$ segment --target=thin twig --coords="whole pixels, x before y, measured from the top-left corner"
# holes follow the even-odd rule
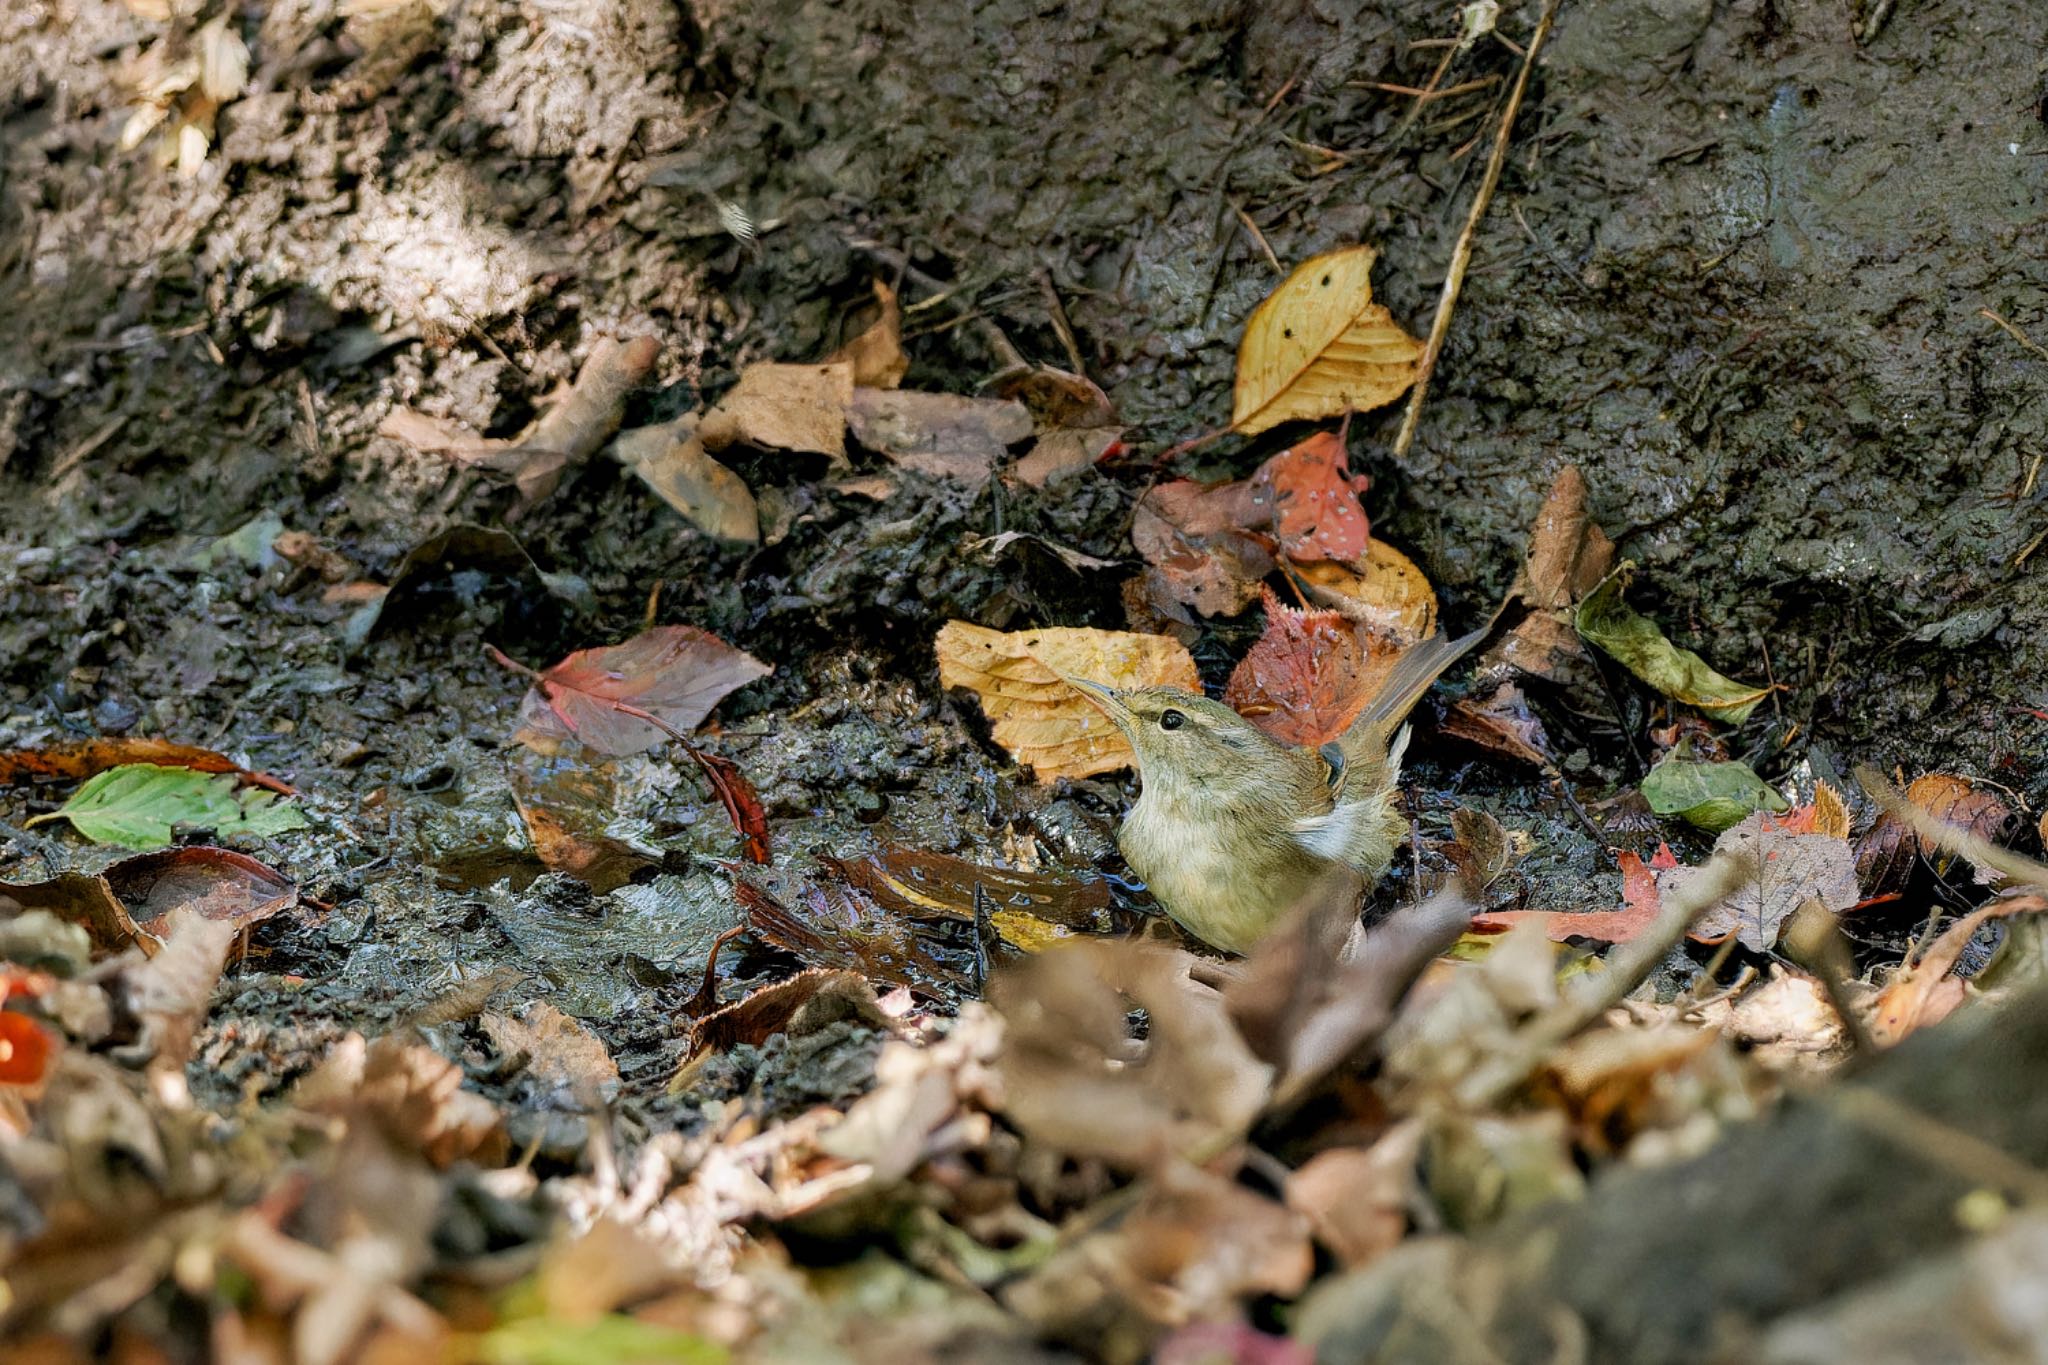
[[[2026,349],[2043,359],[2048,359],[2048,350],[2032,340],[2023,330],[1990,308],[1986,307],[1979,310],[1979,315],[1988,319],[2012,336]]]
[[[1512,128],[1518,115],[1536,57],[1549,32],[1561,0],[1548,0],[1524,55],[1498,127],[1492,152],[1464,227],[1457,242],[1403,421],[1392,450],[1397,461],[1405,457],[1412,444],[1427,391],[1469,264],[1477,228],[1488,207],[1504,166]]]

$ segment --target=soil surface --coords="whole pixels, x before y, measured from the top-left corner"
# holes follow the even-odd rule
[[[191,175],[116,144],[151,70],[199,21],[147,19],[109,0],[0,6],[0,580],[0,748],[131,732],[210,746],[298,788],[315,827],[246,846],[294,876],[318,911],[265,924],[199,1043],[216,1101],[280,1093],[350,1028],[374,1034],[480,975],[588,1021],[621,1062],[629,1122],[658,1130],[742,1091],[798,1107],[862,1086],[879,1034],[854,1019],[792,1046],[741,1049],[679,1096],[664,1091],[717,938],[740,921],[726,874],[738,847],[708,784],[680,753],[620,761],[602,825],[640,858],[633,877],[601,891],[540,864],[514,802],[561,774],[508,741],[526,680],[486,657],[490,645],[534,667],[657,621],[700,625],[776,667],[725,703],[704,747],[737,763],[762,794],[783,868],[896,843],[1094,879],[1119,872],[1112,835],[1129,780],[1033,785],[991,743],[976,709],[940,690],[930,646],[940,624],[1124,626],[1123,569],[1077,569],[1011,530],[1128,566],[1130,513],[1159,450],[1227,422],[1237,336],[1284,266],[1362,240],[1381,249],[1377,297],[1424,335],[1518,57],[1494,36],[1457,55],[1442,99],[1414,101],[1448,50],[1450,10],[1421,0],[933,5],[798,0],[381,6],[340,23],[327,0],[235,8],[254,64]],[[1584,469],[1596,517],[1640,566],[1634,603],[1730,675],[1781,685],[1737,743],[1766,778],[1804,783],[1862,762],[1967,772],[2048,802],[2048,351],[2048,20],[2036,0],[1907,1],[1863,44],[1841,0],[1566,0],[1527,95],[1412,450],[1389,455],[1398,407],[1350,425],[1376,533],[1415,556],[1457,628],[1483,620],[1514,577],[1536,509],[1563,464]],[[883,497],[804,455],[746,456],[736,467],[761,502],[764,544],[736,549],[698,535],[610,458],[588,460],[531,510],[507,487],[377,431],[402,406],[497,437],[520,432],[603,339],[658,337],[656,377],[630,400],[628,427],[667,419],[719,396],[749,361],[818,359],[852,332],[875,277],[902,287],[913,388],[971,394],[1016,357],[1083,370],[1113,399],[1136,457],[1039,490],[1001,477],[979,489],[897,470]],[[1593,839],[1553,785],[1423,729],[1411,797],[1425,837],[1466,804],[1539,831],[1523,898],[1552,909],[1616,903],[1610,846],[1639,846],[1642,831]],[[1604,711],[1545,701],[1576,801],[1593,808],[1640,778],[1649,696],[1616,672]],[[62,796],[0,792],[0,880],[27,881],[119,856],[21,826]],[[515,1141],[574,1148],[573,1103],[475,1066],[471,1079],[528,1115]],[[415,564],[375,619],[331,585],[392,580],[411,549],[462,525],[512,531]],[[1213,690],[1256,632],[1256,618],[1209,623],[1194,652]],[[1242,477],[1292,435],[1212,445],[1180,468]],[[721,999],[791,963],[744,943],[717,960]],[[279,531],[306,532],[330,558],[292,562],[271,548]],[[1500,33],[1527,36],[1536,7],[1506,5]]]

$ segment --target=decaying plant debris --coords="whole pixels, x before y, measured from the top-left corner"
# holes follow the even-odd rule
[[[2048,708],[2040,288],[2038,17],[2027,0],[1965,0],[1938,13],[1814,4],[1137,7],[569,4],[67,2],[0,18],[0,816],[0,1350],[21,1360],[1868,1360],[2033,1358],[2043,1163]],[[1313,897],[1239,959],[1175,932],[1117,853],[1131,749],[1066,680],[1207,690],[1278,742],[1325,751],[1418,643],[1478,627],[1487,639],[1414,714],[1401,801],[1413,833],[1367,901]]]

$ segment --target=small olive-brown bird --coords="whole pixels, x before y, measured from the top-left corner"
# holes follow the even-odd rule
[[[1342,736],[1316,749],[1284,744],[1222,703],[1170,686],[1118,690],[1090,680],[1066,678],[1119,726],[1135,750],[1142,791],[1119,830],[1119,844],[1128,864],[1172,917],[1201,940],[1232,953],[1247,953],[1291,908],[1311,898],[1357,893],[1383,875],[1407,829],[1395,798],[1410,709],[1448,667],[1488,633],[1485,629],[1454,639],[1439,634],[1408,649]]]

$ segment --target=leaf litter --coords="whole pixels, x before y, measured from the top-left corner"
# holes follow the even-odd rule
[[[1421,1257],[1551,1245],[1521,1222],[1607,1207],[1625,1169],[1659,1190],[1777,1108],[1783,1090],[1843,1094],[1828,1070],[1919,1031],[1967,1029],[2040,976],[2041,866],[2010,846],[2036,821],[2023,795],[1976,776],[1935,772],[1852,805],[1760,702],[1630,606],[1580,472],[1560,469],[1488,651],[1414,722],[1408,867],[1365,926],[1352,899],[1307,906],[1240,962],[1180,944],[1115,872],[1129,750],[1062,678],[1213,692],[1281,741],[1316,748],[1342,733],[1401,654],[1451,620],[1485,616],[1467,573],[1436,586],[1374,530],[1346,431],[1250,448],[1225,479],[1130,479],[1118,414],[1063,331],[1070,369],[1006,364],[981,396],[905,390],[904,302],[875,280],[872,317],[821,362],[739,364],[721,398],[682,415],[653,339],[596,345],[564,395],[510,441],[400,407],[385,436],[514,485],[501,516],[570,527],[570,477],[601,448],[678,515],[656,533],[687,557],[829,536],[846,568],[897,542],[931,547],[915,586],[874,591],[879,653],[812,651],[818,595],[859,590],[790,582],[775,559],[695,559],[686,583],[720,632],[663,624],[542,668],[474,734],[373,696],[368,735],[314,770],[147,737],[13,744],[0,943],[0,1139],[28,1221],[6,1243],[9,1324],[49,1353],[135,1345],[175,1316],[225,1359],[797,1359],[852,1319],[921,1317],[1006,1354],[1059,1347],[1109,1360],[1310,1359],[1334,1293]],[[504,530],[453,525],[402,554],[384,592],[359,576],[390,551],[217,554],[182,571],[217,576],[298,572],[351,589],[362,610],[334,633],[369,668],[415,666],[422,699],[466,681],[419,608],[506,598],[502,642],[536,658],[630,629],[616,562],[570,555],[596,586],[546,571]],[[1239,436],[1384,406],[1415,382],[1423,350],[1371,296],[1372,247],[1308,259],[1246,320],[1231,424]],[[157,73],[136,126],[165,124],[188,174],[208,151],[215,108],[243,95],[249,51],[215,19],[192,66]],[[484,876],[444,897],[364,888],[366,857],[438,870],[445,826],[539,863],[531,888]],[[1435,781],[1452,737],[1541,770],[1547,788],[1500,817],[1451,801]],[[910,736],[882,766],[852,734],[870,718],[819,704],[830,669],[876,672],[865,704]],[[1899,1125],[1907,1145],[2000,1181],[1954,1106]],[[706,946],[656,957],[610,946],[630,904]],[[1565,841],[1565,810],[1589,833],[1571,879],[1525,876],[1527,850]],[[572,1014],[581,943],[634,1007]],[[260,678],[246,705],[301,691],[345,711],[350,675]],[[410,963],[379,940],[405,917],[428,920],[447,962]],[[773,220],[718,197],[724,231],[749,252],[772,239]],[[955,549],[1009,575],[998,595],[962,599]],[[695,829],[694,770],[724,806],[736,837]],[[486,967],[505,941],[557,944],[527,970]],[[1113,568],[1143,561],[1122,600],[1139,630],[1114,631]],[[202,830],[252,843],[300,879],[238,850],[179,842]],[[770,694],[697,735],[727,696],[754,682]],[[1103,536],[1100,498],[1130,509],[1130,540]],[[346,999],[344,972],[385,986],[373,1010]],[[1833,965],[1807,950],[1813,922],[1835,931]],[[1598,1315],[1555,1321],[1583,1343],[1606,1329]],[[867,834],[849,840],[834,805],[856,801]],[[1913,1053],[1866,1059],[1878,1085]],[[127,859],[81,839],[159,848]],[[1589,643],[1646,686],[1600,669]]]

